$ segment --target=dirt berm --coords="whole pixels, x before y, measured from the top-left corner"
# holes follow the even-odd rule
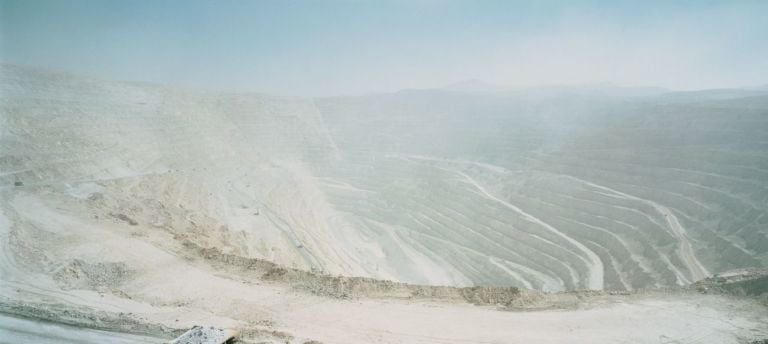
[[[220,270],[231,272],[233,276],[251,277],[256,279],[289,284],[296,289],[310,292],[314,294],[342,299],[363,297],[378,298],[426,299],[448,301],[466,302],[478,305],[489,305],[512,306],[519,305],[522,300],[540,294],[539,292],[524,290],[514,287],[461,287],[417,285],[369,278],[324,275],[297,269],[283,267],[265,260],[245,257],[224,253],[217,248],[206,248],[184,238],[182,245],[188,257],[200,257]]]

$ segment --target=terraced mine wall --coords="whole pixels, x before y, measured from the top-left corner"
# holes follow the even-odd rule
[[[369,289],[400,296],[439,295],[479,303],[513,300],[514,288],[555,292],[570,290],[628,290],[683,286],[720,271],[768,264],[768,94],[744,90],[631,95],[555,91],[494,94],[427,90],[368,96],[307,99],[182,90],[162,86],[100,80],[15,66],[0,67],[0,189],[58,191],[63,203],[74,204],[96,224],[120,223],[148,242],[159,243],[159,235],[179,236],[198,246],[214,249],[228,259],[253,259],[290,267],[284,272],[275,267],[272,278],[294,279],[318,293],[341,296]],[[483,286],[489,289],[425,289],[411,285]],[[305,278],[299,271],[317,272],[319,276],[358,276],[350,279]],[[389,286],[357,277],[398,281]]]
[[[434,90],[416,90],[394,94],[324,99],[316,102],[346,160],[319,172],[350,185],[328,184],[328,199],[356,226],[382,240],[407,242],[425,256],[446,261],[473,283],[483,285],[513,285],[544,290],[590,288],[602,282],[602,288],[627,290],[661,286],[685,285],[719,271],[766,264],[768,216],[768,163],[764,130],[768,130],[768,96],[747,91],[724,94],[717,91],[630,97],[606,97],[566,91],[556,94],[465,94]]]

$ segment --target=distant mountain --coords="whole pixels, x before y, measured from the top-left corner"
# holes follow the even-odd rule
[[[476,93],[481,92],[498,92],[503,91],[509,89],[502,86],[477,79],[469,79],[463,81],[457,82],[446,86],[442,88],[444,90],[458,92]]]
[[[738,89],[716,89],[691,91],[673,92],[666,94],[661,98],[664,100],[683,101],[685,102],[689,101],[724,100],[744,98],[768,95],[768,86],[760,88]]]
[[[761,85],[749,87],[745,87],[744,89],[749,90],[766,91],[768,91],[768,84],[764,84],[766,85]]]
[[[622,86],[609,82],[572,85],[561,85],[545,86],[532,88],[525,90],[526,94],[537,95],[569,95],[592,96],[615,97],[636,97],[655,96],[670,92],[669,90],[661,87],[641,86]]]
[[[620,86],[609,82],[569,85],[553,85],[523,88],[515,88],[496,84],[477,79],[470,79],[455,83],[434,90],[465,93],[494,93],[513,94],[538,97],[543,96],[585,96],[592,97],[596,96],[601,97],[633,97],[656,96],[670,92],[670,90],[658,87],[640,86]]]

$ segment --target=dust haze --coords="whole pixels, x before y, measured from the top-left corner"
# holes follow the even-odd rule
[[[632,342],[761,343],[768,340],[768,101],[766,63],[759,58],[767,28],[759,18],[761,2],[654,4],[443,2],[390,3],[306,2],[157,3],[2,1],[0,64],[0,342],[75,343],[368,343],[603,343]]]

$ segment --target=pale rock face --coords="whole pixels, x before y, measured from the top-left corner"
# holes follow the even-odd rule
[[[630,289],[658,286],[686,285],[715,272],[745,266],[766,265],[768,209],[768,159],[763,131],[768,128],[768,95],[751,91],[713,92],[650,94],[644,91],[558,90],[529,92],[487,93],[428,90],[376,96],[324,99],[316,101],[343,156],[342,162],[322,172],[344,181],[346,189],[333,185],[327,189],[333,204],[348,210],[350,221],[363,222],[371,233],[393,232],[408,237],[408,243],[441,264],[456,268],[464,279],[483,285],[515,285],[546,290],[585,288]],[[350,187],[367,192],[352,192]]]
[[[511,285],[548,291],[579,289],[634,289],[647,287],[685,285],[720,270],[766,265],[768,209],[768,159],[764,134],[768,128],[766,96],[749,92],[749,97],[672,94],[575,93],[565,91],[525,93],[448,90],[411,91],[394,94],[309,100],[259,95],[185,91],[150,85],[102,81],[11,66],[1,67],[0,186],[7,190],[45,186],[65,188],[70,197],[85,200],[95,216],[136,225],[137,235],[147,235],[145,227],[163,229],[198,244],[245,257],[262,258],[291,267],[320,272],[440,285]]]
[[[685,289],[646,291],[639,293],[585,291],[557,294],[535,292],[583,289],[628,290],[686,285],[705,276],[736,268],[766,267],[768,209],[768,98],[763,94],[730,92],[661,95],[644,91],[540,90],[528,93],[455,88],[358,97],[303,99],[181,90],[152,85],[97,80],[13,66],[0,66],[0,312],[88,327],[152,335],[148,337],[52,326],[4,316],[0,322],[0,337],[19,341],[112,342],[139,343],[170,339],[168,329],[180,330],[201,324],[241,331],[247,342],[409,343],[522,342],[562,342],[576,338],[593,343],[680,341],[734,343],[768,334],[766,308],[752,299],[713,294],[728,287],[716,284],[729,273],[697,285],[711,294]],[[447,286],[403,285],[384,280]],[[334,275],[373,277],[379,280],[339,277]]]

